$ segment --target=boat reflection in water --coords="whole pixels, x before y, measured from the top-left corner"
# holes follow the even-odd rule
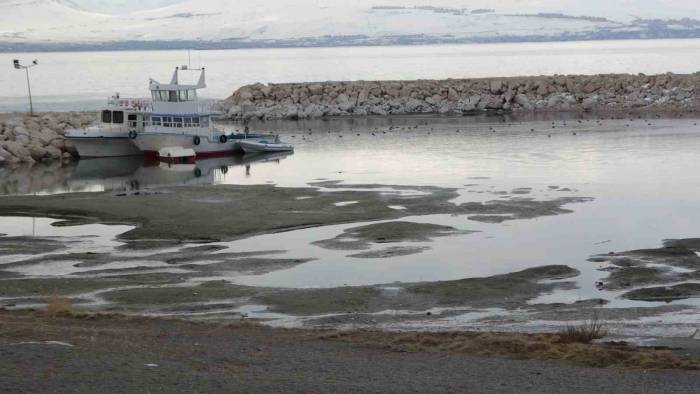
[[[200,160],[192,164],[172,164],[156,161],[144,161],[144,157],[118,157],[81,160],[67,182],[70,190],[136,191],[145,188],[168,186],[195,185],[208,185],[224,183],[227,174],[234,167],[245,167],[246,175],[250,174],[252,165],[273,162],[278,162],[293,154],[293,151],[269,154],[247,154]]]

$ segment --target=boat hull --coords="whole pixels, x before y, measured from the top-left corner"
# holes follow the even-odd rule
[[[80,158],[116,157],[127,156],[134,156],[142,154],[141,150],[127,137],[83,137],[79,138],[68,138],[75,146]]]
[[[194,150],[197,159],[226,156],[238,152],[243,152],[239,143],[242,139],[228,139],[223,143],[218,140],[214,140],[203,136],[199,136],[199,144],[195,144],[195,139],[193,135],[160,133],[139,133],[133,143],[149,157],[157,157],[160,150],[169,147],[178,147]]]
[[[249,141],[241,141],[240,144],[242,150],[247,153],[271,153],[288,152],[293,151],[293,147],[288,144],[282,144],[261,142]]]

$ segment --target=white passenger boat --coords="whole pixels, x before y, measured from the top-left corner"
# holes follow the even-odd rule
[[[270,135],[266,135],[242,133],[228,133],[213,126],[211,117],[219,115],[211,111],[210,106],[199,102],[197,91],[206,87],[204,68],[192,71],[201,71],[197,85],[179,84],[179,76],[180,68],[176,68],[170,84],[162,84],[154,80],[150,80],[150,89],[153,101],[153,112],[148,116],[144,130],[133,135],[135,145],[144,152],[147,157],[156,158],[161,149],[171,147],[180,147],[184,149],[192,149],[196,154],[196,159],[228,155],[236,151],[241,151],[240,142],[244,140],[256,141],[274,138]],[[187,66],[183,66],[182,70],[188,70]]]
[[[276,139],[272,141],[262,140],[244,140],[239,143],[243,151],[247,153],[264,153],[285,152],[289,152],[294,150],[293,146],[290,144],[280,142],[278,138],[274,138]]]
[[[132,142],[132,137],[137,133],[144,130],[144,124],[151,106],[147,100],[137,99],[121,99],[118,94],[108,100],[108,104],[100,113],[100,123],[83,129],[67,129],[64,136],[75,145],[79,155],[82,158],[111,157],[139,155],[143,153]]]

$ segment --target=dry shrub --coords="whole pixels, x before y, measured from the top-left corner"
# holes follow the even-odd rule
[[[74,305],[74,301],[72,299],[63,297],[55,296],[50,296],[47,301],[46,312],[51,315],[59,315],[63,316],[67,315],[69,316],[75,313]]]
[[[236,320],[228,322],[222,325],[224,329],[225,328],[237,329],[250,328],[260,328],[264,326],[261,323],[255,320],[245,319],[239,319],[241,320]]]
[[[599,319],[597,312],[592,319],[586,321],[580,325],[574,326],[568,325],[558,333],[559,336],[562,343],[576,343],[589,344],[594,340],[603,338],[608,334],[604,328],[604,325]]]
[[[557,360],[568,361],[591,367],[622,367],[652,369],[700,369],[700,361],[680,356],[668,350],[649,348],[640,348],[621,343],[610,343],[598,344],[562,341],[559,334],[535,334],[484,332],[451,332],[439,333],[421,332],[399,333],[368,331],[327,331],[321,333],[320,338],[326,340],[351,343],[403,352],[444,352],[502,356],[518,359]]]

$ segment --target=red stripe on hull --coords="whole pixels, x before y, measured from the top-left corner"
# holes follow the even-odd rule
[[[236,151],[234,150],[228,150],[226,151],[220,151],[200,152],[196,152],[196,159],[202,159],[220,157],[231,156],[235,155]],[[159,156],[157,151],[143,151],[144,155],[147,159],[157,160]]]

